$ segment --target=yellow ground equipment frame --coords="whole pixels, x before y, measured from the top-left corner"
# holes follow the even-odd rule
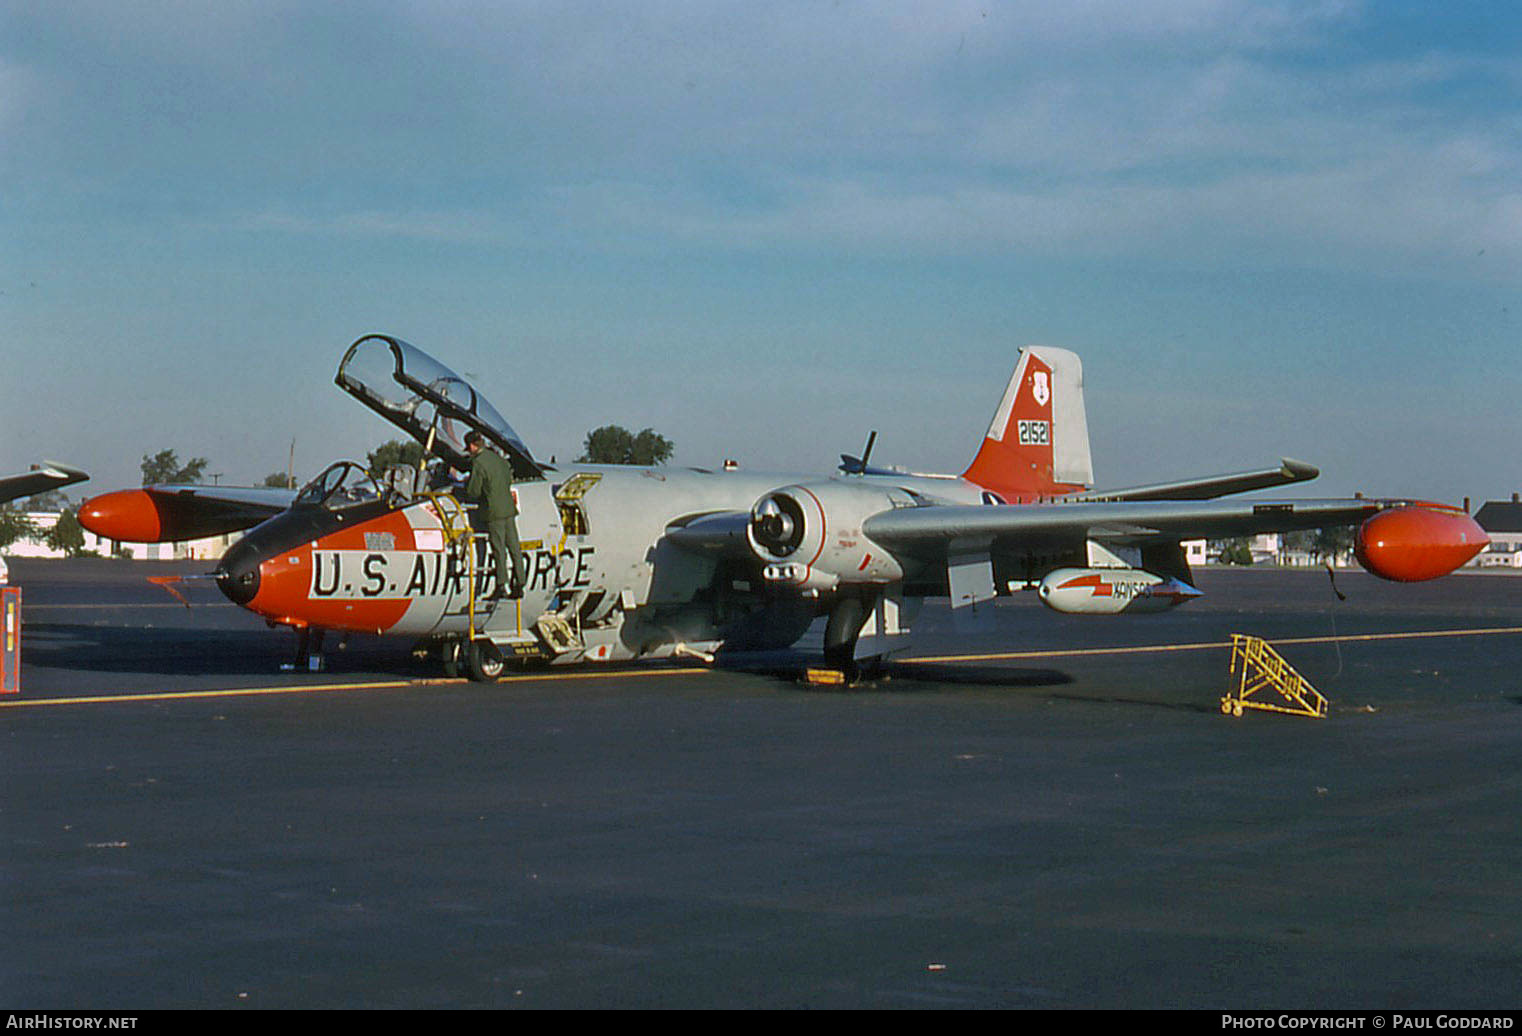
[[[1222,713],[1240,716],[1244,709],[1254,709],[1320,718],[1327,716],[1329,702],[1263,639],[1245,634],[1232,634],[1231,661],[1232,686],[1221,700]],[[1276,691],[1282,699],[1282,703],[1258,700],[1253,697],[1264,691]]]

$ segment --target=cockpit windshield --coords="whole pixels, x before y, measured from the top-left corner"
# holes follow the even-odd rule
[[[340,362],[335,383],[409,434],[433,454],[459,469],[469,465],[463,438],[468,431],[477,430],[504,454],[519,479],[540,478],[541,471],[524,442],[488,401],[478,395],[472,385],[422,351],[398,338],[371,334],[354,342]]]
[[[302,488],[293,502],[293,507],[320,506],[330,510],[339,509],[384,499],[384,492],[364,466],[354,461],[340,461],[331,465]]]

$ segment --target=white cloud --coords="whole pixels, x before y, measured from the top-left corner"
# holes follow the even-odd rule
[[[1355,3],[1082,0],[1067,4],[908,3],[674,4],[395,2],[327,9],[248,2],[205,7],[190,3],[65,5],[54,26],[54,74],[90,84],[93,53],[108,75],[78,98],[112,97],[104,113],[80,111],[34,153],[71,167],[34,175],[138,206],[204,207],[246,229],[494,244],[573,237],[579,247],[807,248],[978,256],[1013,248],[1054,256],[1130,255],[1193,263],[1234,249],[1274,260],[1390,264],[1460,253],[1471,244],[1517,256],[1514,214],[1522,155],[1519,119],[1454,103],[1451,88],[1478,80],[1503,93],[1522,82],[1515,64],[1428,49],[1404,60],[1327,50],[1378,12]],[[0,85],[18,76],[14,62],[0,67]]]
[[[500,243],[502,239],[493,214],[467,210],[393,211],[365,210],[322,216],[267,210],[233,220],[230,225],[235,229],[259,232],[265,231],[314,236],[335,236],[361,238],[407,239],[464,244]]]
[[[22,119],[33,103],[36,96],[38,86],[35,73],[16,62],[0,58],[0,134],[5,134]]]

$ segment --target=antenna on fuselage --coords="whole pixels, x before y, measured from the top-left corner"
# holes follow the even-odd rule
[[[840,455],[842,461],[839,469],[848,474],[865,474],[877,434],[877,430],[872,430],[869,435],[862,456],[859,458],[844,454]]]

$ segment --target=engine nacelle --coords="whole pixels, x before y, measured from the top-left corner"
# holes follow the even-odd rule
[[[1182,581],[1131,568],[1066,568],[1053,571],[1041,581],[1038,591],[1041,601],[1053,610],[1070,614],[1112,614],[1162,611],[1203,595],[1200,591]]]
[[[810,485],[790,485],[768,492],[753,506],[746,536],[754,553],[764,564],[765,579],[804,590],[827,591],[842,583],[886,584],[903,580],[904,571],[895,556],[863,535],[862,526],[867,517],[897,507],[915,506],[913,500],[904,492],[830,482]]]

